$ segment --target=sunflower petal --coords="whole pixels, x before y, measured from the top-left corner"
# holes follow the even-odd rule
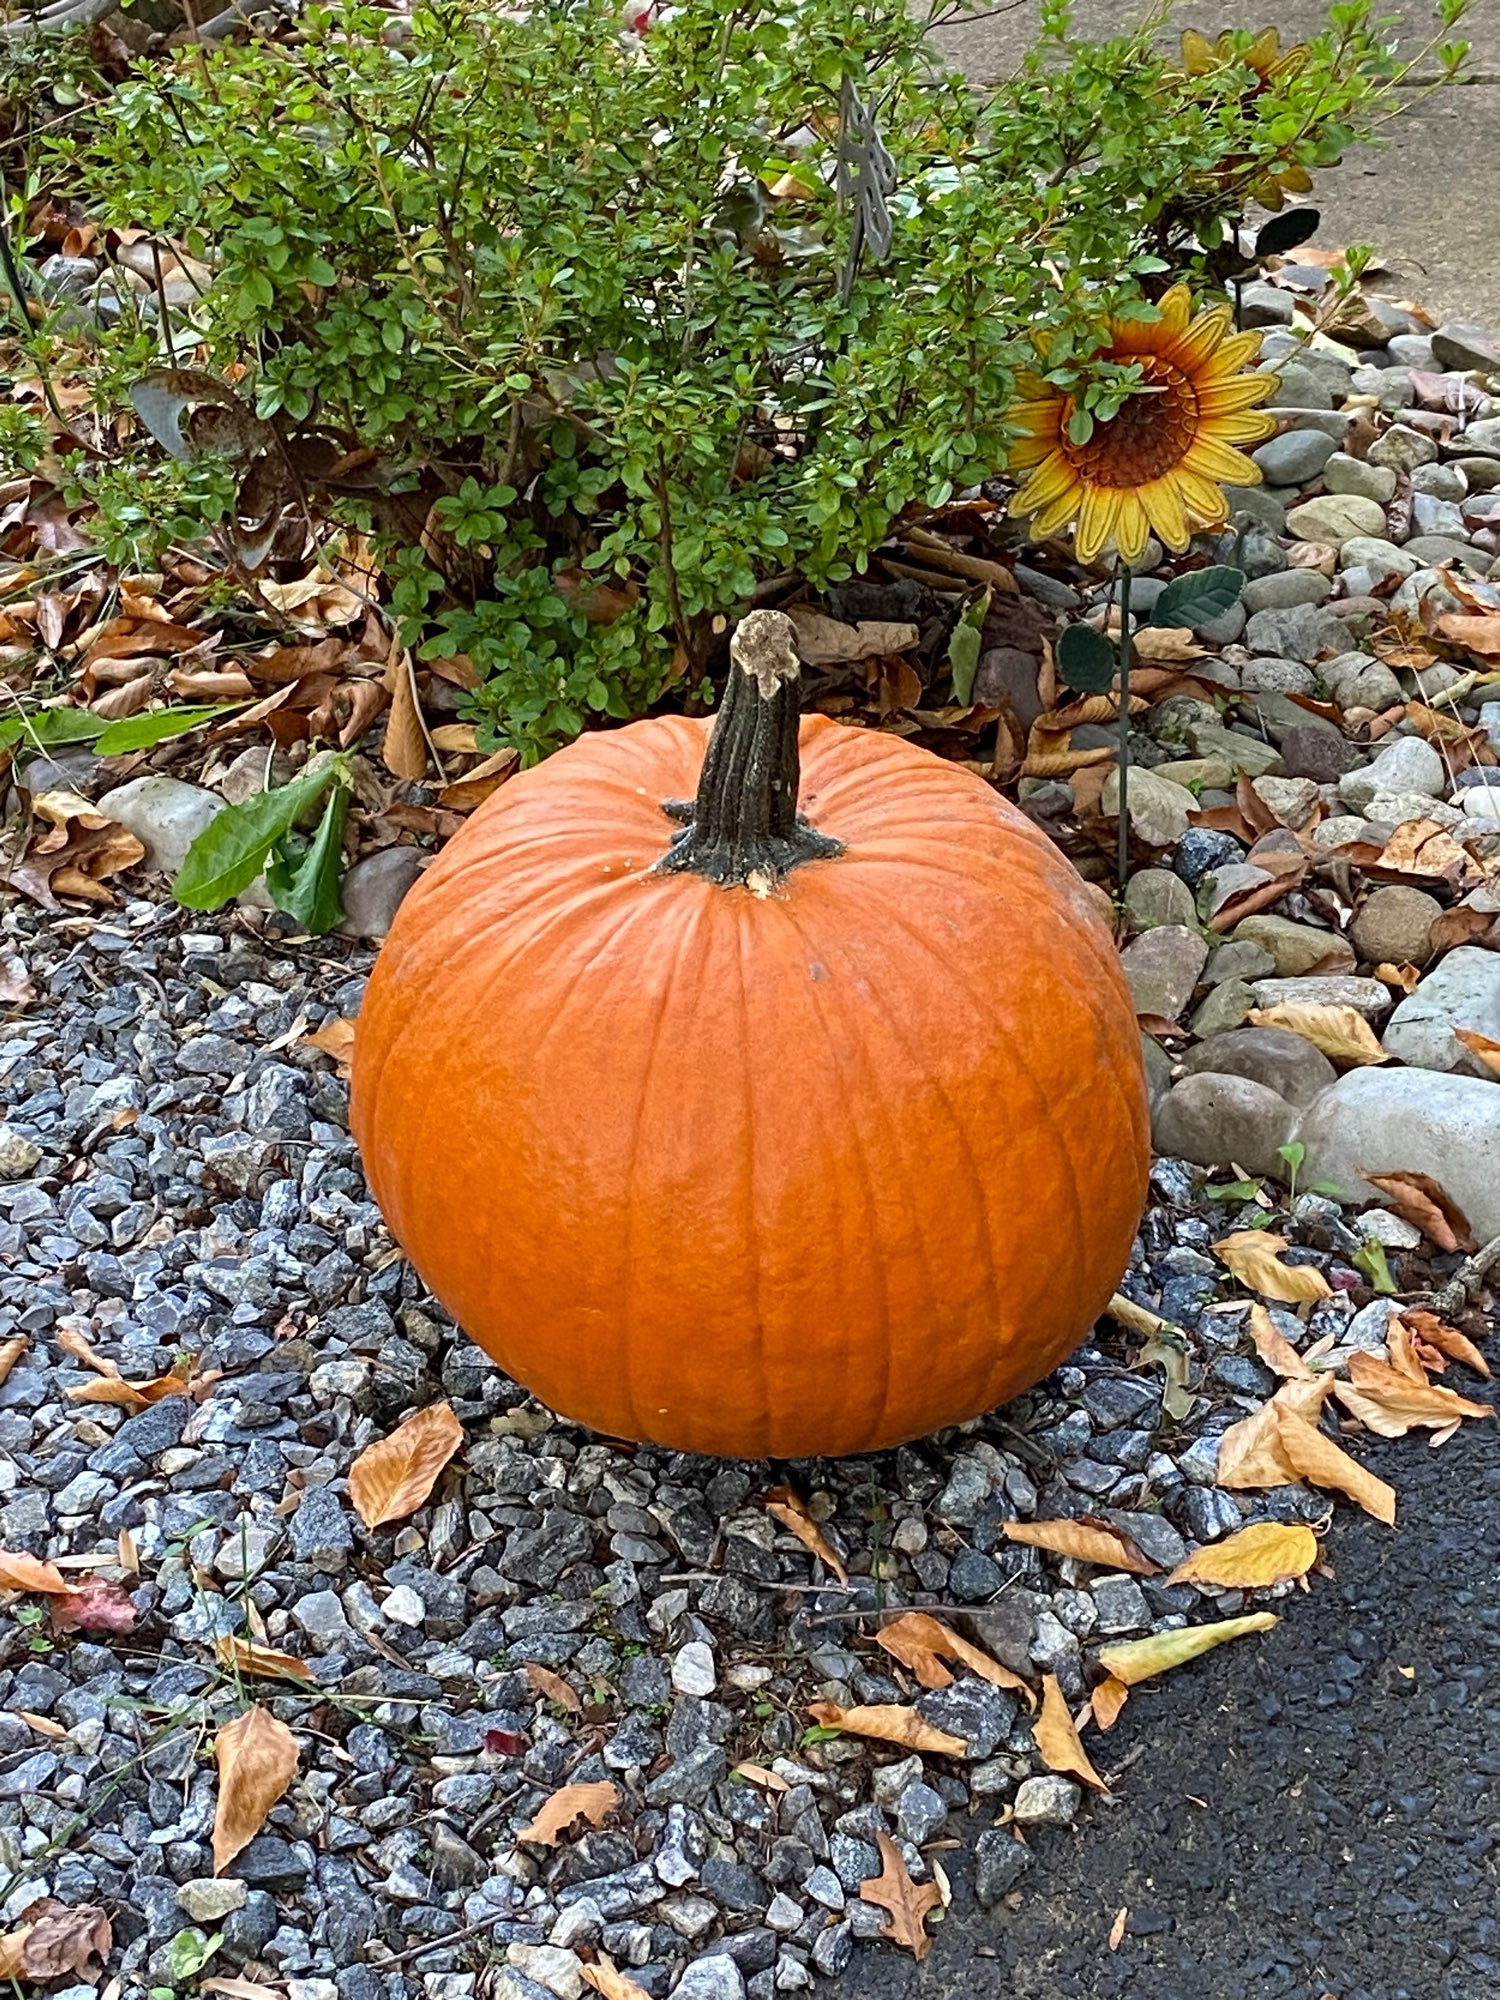
[[[1260,470],[1249,458],[1215,438],[1200,433],[1189,448],[1183,462],[1188,470],[1200,473],[1213,481],[1244,486],[1259,484],[1261,480]]]
[[[1168,548],[1181,553],[1187,548],[1190,540],[1190,530],[1178,483],[1171,474],[1137,488],[1137,495],[1153,531]]]
[[[1200,434],[1230,444],[1239,444],[1259,442],[1271,436],[1276,430],[1277,419],[1273,411],[1249,410],[1239,413],[1207,419],[1200,427]]]
[[[1116,525],[1122,506],[1132,505],[1130,494],[1126,490],[1089,485],[1085,490],[1075,538],[1076,550],[1080,561],[1086,564],[1093,562],[1107,541],[1117,532]]]
[[[1043,541],[1062,531],[1077,515],[1084,496],[1083,489],[1079,488],[1065,496],[1057,502],[1040,510],[1031,521],[1031,533],[1036,540]]]
[[[1004,469],[1013,474],[1018,474],[1039,466],[1056,448],[1055,443],[1047,438],[1023,437],[1014,441],[1007,450]]]
[[[1077,471],[1062,451],[1054,450],[1038,465],[1017,496],[1018,509],[1025,513],[1034,513],[1047,508],[1071,493],[1081,485]]]
[[[1179,283],[1169,289],[1157,303],[1162,325],[1167,329],[1174,340],[1181,337],[1188,327],[1192,312],[1192,299],[1187,284]]]
[[[1063,398],[1057,397],[1047,401],[1017,403],[1006,412],[1006,422],[1023,433],[1038,436],[1050,435],[1055,438],[1061,433]]]
[[[1138,490],[1121,492],[1113,526],[1113,531],[1120,560],[1129,567],[1138,564],[1143,556],[1150,531],[1150,524]]]
[[[1167,351],[1165,358],[1173,362],[1191,376],[1197,377],[1222,344],[1232,325],[1232,315],[1229,306],[1211,308],[1200,314],[1186,331]]]
[[[1213,354],[1209,375],[1217,380],[1237,371],[1248,362],[1258,357],[1263,337],[1258,329],[1227,336]]]
[[[1175,467],[1172,477],[1185,507],[1195,520],[1210,522],[1223,518],[1227,504],[1220,488],[1214,481],[1184,466]]]
[[[1197,397],[1200,416],[1210,418],[1248,408],[1263,402],[1274,390],[1276,377],[1247,374],[1216,381],[1211,379],[1201,380],[1197,383]]]

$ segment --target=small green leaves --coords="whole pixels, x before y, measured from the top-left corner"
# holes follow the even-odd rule
[[[1378,1295],[1394,1295],[1398,1290],[1391,1273],[1384,1245],[1372,1236],[1351,1259],[1355,1267],[1365,1275]]]
[[[134,716],[109,724],[98,737],[95,747],[100,755],[109,756],[152,747],[162,742],[191,731],[230,712],[232,705],[210,705],[163,709]]]
[[[1196,628],[1221,615],[1237,603],[1246,581],[1244,571],[1225,565],[1216,565],[1179,576],[1162,591],[1153,608],[1150,622],[1157,627]]]
[[[1072,691],[1083,694],[1105,693],[1110,689],[1116,674],[1116,655],[1114,646],[1105,636],[1086,624],[1075,624],[1064,628],[1057,645],[1056,664],[1064,684]]]
[[[1320,226],[1321,217],[1318,210],[1306,206],[1287,208],[1269,219],[1256,234],[1254,255],[1257,262],[1273,254],[1284,254],[1311,238]]]
[[[1070,441],[1077,446],[1081,446],[1089,442],[1094,428],[1094,416],[1088,409],[1081,406],[1074,409],[1068,420],[1067,433]]]
[[[341,782],[328,800],[317,832],[310,844],[296,843],[301,852],[288,853],[293,844],[289,835],[265,867],[266,885],[277,906],[293,916],[309,934],[321,935],[335,928],[345,916],[341,896],[343,830],[348,808],[349,790]]]
[[[966,706],[972,701],[974,684],[981,651],[983,625],[989,609],[991,593],[988,587],[967,606],[951,634],[948,649],[948,660],[951,670],[953,699],[956,705]]]
[[[10,749],[23,742],[34,752],[66,744],[91,741],[102,733],[106,726],[104,719],[85,710],[73,708],[40,709],[25,715],[13,713],[0,717],[0,750]]]
[[[263,870],[274,847],[290,831],[303,812],[316,801],[341,772],[333,759],[309,769],[289,784],[260,793],[224,809],[194,841],[172,888],[177,901],[190,909],[209,910],[219,908],[247,888]]]

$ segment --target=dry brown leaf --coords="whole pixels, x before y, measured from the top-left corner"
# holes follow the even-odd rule
[[[762,1789],[782,1795],[791,1789],[790,1782],[765,1766],[752,1762],[742,1762],[734,1767],[731,1776],[737,1777]]]
[[[795,628],[797,653],[805,665],[845,664],[899,654],[916,645],[919,635],[917,625],[888,621],[864,621],[851,625],[799,605],[787,610]]]
[[[876,1634],[878,1644],[912,1670],[922,1685],[932,1690],[950,1685],[953,1677],[942,1664],[943,1658],[959,1660],[993,1685],[1022,1693],[1031,1707],[1036,1701],[1028,1682],[929,1614],[913,1611],[882,1627]]]
[[[1393,964],[1386,961],[1374,966],[1373,977],[1407,997],[1414,991],[1420,982],[1421,974],[1419,968],[1409,963]]]
[[[24,1976],[24,1949],[32,1927],[26,1923],[20,1929],[0,1934],[0,1978],[15,1980]]]
[[[1208,649],[1194,638],[1193,634],[1185,628],[1169,627],[1143,627],[1133,635],[1133,651],[1138,660],[1146,663],[1188,661],[1206,657]]]
[[[215,1642],[215,1653],[220,1664],[239,1674],[289,1678],[310,1683],[315,1677],[312,1669],[306,1661],[271,1647],[234,1635],[222,1635]]]
[[[1252,1009],[1247,1017],[1251,1025],[1279,1028],[1302,1036],[1334,1062],[1353,1067],[1381,1064],[1390,1060],[1367,1021],[1354,1007],[1314,1005],[1286,1002],[1262,1009]]]
[[[1331,1297],[1331,1288],[1320,1270],[1312,1266],[1289,1266],[1279,1262],[1279,1255],[1287,1246],[1284,1238],[1263,1230],[1241,1230],[1211,1245],[1214,1251],[1238,1281],[1267,1297],[1283,1303],[1309,1302]]]
[[[0,1938],[0,1978],[50,1981],[77,1973],[95,1980],[102,1976],[113,1943],[111,1922],[103,1910],[87,1904],[71,1908],[48,1896],[28,1907],[26,1924]]]
[[[1096,1726],[1104,1733],[1113,1728],[1129,1697],[1129,1688],[1110,1674],[1091,1691],[1090,1704]]]
[[[1302,1525],[1260,1521],[1238,1531],[1221,1542],[1202,1546],[1177,1566],[1165,1580],[1167,1585],[1190,1583],[1206,1589],[1263,1589],[1305,1575],[1317,1558],[1317,1541],[1312,1529]]]
[[[1403,1437],[1413,1428],[1439,1429],[1457,1420],[1494,1416],[1493,1407],[1469,1400],[1438,1384],[1414,1381],[1410,1375],[1369,1354],[1357,1351],[1349,1359],[1348,1382],[1337,1382],[1334,1393],[1345,1409],[1373,1432],[1388,1437]]]
[[[220,1371],[210,1371],[193,1382],[186,1373],[174,1372],[142,1382],[130,1382],[117,1375],[69,1388],[65,1393],[68,1401],[110,1405],[138,1412],[170,1396],[193,1394],[195,1387],[209,1386],[219,1378]]]
[[[1125,1937],[1129,1914],[1128,1906],[1122,1906],[1117,1912],[1111,1926],[1107,1941],[1110,1952],[1116,1952]]]
[[[525,1670],[528,1687],[571,1713],[582,1714],[583,1703],[574,1689],[560,1674],[536,1663],[528,1663]]]
[[[68,1582],[53,1563],[41,1560],[23,1552],[11,1553],[0,1551],[0,1588],[60,1596],[70,1595],[76,1587]]]
[[[1380,854],[1378,867],[1398,873],[1463,882],[1478,872],[1472,860],[1457,840],[1434,820],[1404,821],[1397,826]]]
[[[1466,1216],[1431,1175],[1413,1173],[1370,1173],[1363,1176],[1385,1195],[1396,1213],[1422,1231],[1441,1251],[1472,1253],[1477,1246]]]
[[[0,1386],[6,1381],[14,1368],[27,1352],[29,1345],[27,1337],[23,1335],[16,1335],[0,1343]]]
[[[219,1730],[214,1744],[219,1781],[213,1836],[214,1873],[221,1874],[230,1861],[258,1834],[270,1812],[296,1776],[300,1751],[293,1732],[258,1704]]]
[[[1440,636],[1485,657],[1500,657],[1500,612],[1474,616],[1452,613],[1439,617],[1436,630]]]
[[[911,1750],[965,1758],[969,1749],[965,1740],[933,1727],[912,1709],[898,1704],[846,1707],[827,1701],[811,1704],[807,1712],[819,1726],[882,1741],[894,1743]]]
[[[207,1977],[200,1981],[198,1991],[203,1994],[215,1994],[224,1996],[224,2000],[285,2000],[284,1990],[266,1985],[262,1982],[235,1975]]]
[[[519,766],[519,752],[512,747],[494,753],[462,777],[439,791],[438,802],[440,806],[461,813],[472,811],[502,785]]]
[[[285,613],[299,612],[298,624],[349,625],[361,618],[365,608],[363,598],[326,576],[314,575],[289,583],[262,581],[258,583],[259,594],[272,609]]]
[[[1098,1658],[1109,1674],[1128,1688],[1170,1670],[1240,1636],[1273,1628],[1278,1622],[1277,1616],[1268,1612],[1259,1612],[1232,1619],[1164,1631],[1139,1640],[1123,1642],[1101,1648]]]
[[[9,1712],[17,1716],[38,1734],[53,1740],[66,1738],[69,1732],[64,1725],[51,1718],[40,1715],[25,1709],[17,1709]]]
[[[1463,1028],[1454,1028],[1453,1034],[1495,1077],[1500,1077],[1500,1042],[1475,1031]]]
[[[1277,1428],[1284,1454],[1296,1475],[1326,1489],[1342,1492],[1374,1517],[1393,1527],[1396,1522],[1396,1497],[1394,1489],[1367,1470],[1315,1426],[1285,1408],[1277,1413]]]
[[[384,685],[390,696],[390,707],[381,754],[383,762],[393,775],[408,782],[416,782],[425,777],[428,766],[428,750],[416,699],[413,665],[405,648],[394,640],[386,667]]]
[[[605,2000],[651,2000],[644,1988],[617,1969],[607,1956],[601,1955],[597,1963],[581,1965],[580,1970],[584,1983]]]
[[[1296,1413],[1315,1419],[1333,1385],[1332,1375],[1313,1378],[1293,1378],[1273,1400],[1229,1428],[1221,1438],[1217,1467],[1217,1485],[1228,1490],[1245,1490],[1294,1483],[1298,1476],[1286,1453],[1279,1429],[1280,1412],[1292,1406],[1287,1393],[1294,1388],[1301,1394]]]
[[[1055,1675],[1047,1672],[1043,1677],[1042,1710],[1032,1725],[1036,1749],[1050,1770],[1060,1775],[1075,1778],[1095,1790],[1107,1792],[1108,1788],[1093,1766],[1083,1747],[1065,1698]]]
[[[1251,1306],[1249,1317],[1249,1330],[1259,1358],[1278,1375],[1285,1379],[1313,1379],[1313,1372],[1303,1358],[1274,1324],[1266,1308],[1258,1303]]]
[[[620,1802],[622,1795],[619,1787],[608,1781],[567,1784],[547,1798],[530,1825],[516,1835],[517,1840],[555,1848],[562,1835],[582,1817],[593,1827],[600,1827]]]
[[[333,1017],[323,1023],[319,1029],[301,1038],[308,1045],[314,1047],[335,1061],[340,1075],[346,1078],[351,1074],[356,1031],[354,1021],[346,1017]]]
[[[417,1412],[387,1437],[368,1445],[350,1466],[349,1495],[364,1526],[373,1529],[410,1515],[427,1501],[441,1471],[464,1443],[464,1432],[450,1404],[446,1400]]]
[[[1107,1568],[1142,1575],[1154,1575],[1158,1569],[1129,1538],[1105,1523],[1070,1519],[1057,1519],[1048,1521],[1008,1522],[1003,1525],[1007,1539]]]
[[[1468,1337],[1433,1313],[1425,1311],[1407,1311],[1404,1315],[1407,1326],[1414,1337],[1448,1358],[1462,1362],[1486,1379],[1491,1378],[1492,1370],[1484,1355]]]
[[[791,1487],[780,1486],[768,1491],[764,1503],[768,1512],[785,1527],[815,1556],[829,1569],[841,1585],[848,1582],[847,1569],[809,1513],[805,1504]]]
[[[876,1834],[883,1867],[880,1875],[860,1883],[860,1899],[887,1911],[881,1937],[911,1951],[915,1959],[922,1960],[931,1951],[932,1941],[925,1928],[926,1915],[942,1904],[942,1893],[936,1884],[917,1885],[911,1878],[901,1853],[889,1835],[883,1832]]]

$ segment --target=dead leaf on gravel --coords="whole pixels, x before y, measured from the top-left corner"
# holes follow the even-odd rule
[[[1266,1307],[1257,1303],[1250,1308],[1249,1330],[1259,1358],[1278,1375],[1285,1379],[1311,1380],[1314,1374],[1304,1359],[1274,1324]]]
[[[1349,1067],[1383,1064],[1391,1059],[1381,1046],[1368,1021],[1353,1007],[1313,1005],[1285,1002],[1263,1009],[1252,1009],[1246,1019],[1254,1026],[1279,1028],[1302,1036],[1333,1061]]]
[[[0,1006],[17,1007],[31,1005],[37,998],[36,988],[23,961],[13,953],[0,950]]]
[[[1164,1581],[1169,1586],[1188,1582],[1206,1589],[1262,1589],[1303,1576],[1312,1568],[1317,1556],[1317,1540],[1312,1530],[1304,1525],[1258,1521],[1216,1543],[1206,1545],[1191,1553]]]
[[[899,1745],[910,1750],[966,1758],[969,1746],[965,1740],[938,1729],[926,1722],[914,1709],[898,1704],[846,1707],[825,1701],[810,1705],[807,1712],[818,1726]]]
[[[52,1981],[71,1974],[84,1975],[95,1981],[102,1975],[113,1943],[111,1922],[103,1910],[88,1903],[71,1908],[48,1896],[29,1906],[24,1926],[0,1938],[0,1978]]]
[[[417,1412],[389,1436],[366,1447],[349,1468],[349,1495],[365,1527],[373,1529],[412,1514],[426,1502],[442,1470],[464,1443],[464,1432],[450,1404],[444,1401]]]
[[[567,1784],[555,1792],[544,1802],[532,1823],[516,1835],[517,1840],[555,1848],[562,1835],[583,1817],[595,1828],[601,1827],[608,1816],[619,1804],[622,1796],[619,1786],[607,1781]]]
[[[1032,1725],[1036,1749],[1050,1770],[1057,1774],[1073,1778],[1100,1792],[1107,1792],[1108,1787],[1092,1765],[1083,1747],[1065,1698],[1055,1675],[1047,1672],[1043,1677],[1043,1694],[1041,1712]]]
[[[308,1683],[314,1680],[313,1670],[306,1661],[281,1651],[235,1635],[222,1635],[215,1642],[215,1654],[220,1664],[242,1675],[289,1678]]]
[[[1111,1674],[1091,1691],[1090,1704],[1097,1727],[1104,1733],[1113,1728],[1129,1697],[1129,1688]]]
[[[1110,1952],[1116,1952],[1125,1938],[1129,1914],[1128,1906],[1122,1906],[1117,1912],[1111,1926],[1107,1941]]]
[[[69,1388],[65,1393],[68,1401],[115,1406],[137,1413],[168,1397],[178,1395],[193,1396],[210,1388],[221,1377],[221,1371],[212,1370],[196,1377],[175,1370],[168,1374],[141,1382],[130,1382],[117,1375]]]
[[[1439,617],[1436,630],[1440,636],[1484,657],[1500,657],[1500,612],[1474,616],[1455,613],[1450,613]]]
[[[1284,1303],[1312,1302],[1332,1296],[1331,1288],[1320,1270],[1313,1266],[1290,1266],[1280,1262],[1280,1253],[1287,1248],[1286,1239],[1264,1230],[1241,1230],[1211,1245],[1212,1249],[1239,1282],[1269,1298]]]
[[[1106,1523],[1087,1520],[1058,1519],[1049,1521],[1006,1522],[1003,1531],[1007,1539],[1110,1569],[1126,1571],[1140,1575],[1154,1575],[1158,1567],[1126,1536]]]
[[[303,628],[350,625],[362,618],[365,606],[360,596],[330,578],[316,574],[290,583],[263,581],[257,584],[259,595],[271,609],[286,614],[296,613],[294,623]]]
[[[1279,1621],[1275,1615],[1265,1611],[1208,1624],[1172,1629],[1138,1640],[1122,1642],[1101,1648],[1097,1657],[1110,1675],[1129,1687],[1171,1670],[1241,1636],[1273,1628]]]
[[[262,1982],[235,1975],[205,1978],[199,1982],[198,1991],[203,1994],[214,1994],[224,1996],[224,2000],[285,2000],[284,1989],[271,1987]]]
[[[99,1631],[122,1636],[134,1630],[138,1617],[137,1609],[123,1585],[115,1581],[101,1580],[87,1583],[62,1596],[54,1596],[50,1601],[50,1622],[54,1632]]]
[[[1482,877],[1483,872],[1454,836],[1435,821],[1420,819],[1404,822],[1397,826],[1381,852],[1377,867],[1404,875],[1444,879],[1460,885]]]
[[[583,1964],[580,1969],[584,1983],[605,2000],[651,2000],[644,1988],[617,1969],[609,1958],[602,1954],[595,1964]]]
[[[1488,1361],[1471,1339],[1430,1311],[1405,1311],[1403,1317],[1412,1336],[1449,1359],[1460,1361],[1486,1379],[1491,1378],[1492,1372]]]
[[[1453,1035],[1494,1075],[1500,1078],[1500,1042],[1473,1030],[1455,1027]]]
[[[392,644],[383,683],[390,697],[390,708],[381,755],[387,769],[395,776],[407,782],[418,782],[427,774],[428,751],[417,703],[412,662],[406,650],[397,641]]]
[[[519,766],[519,751],[507,747],[492,754],[476,767],[439,791],[439,806],[460,813],[472,812],[498,789]]]
[[[1336,1382],[1334,1394],[1343,1407],[1369,1429],[1384,1437],[1404,1437],[1413,1428],[1438,1429],[1465,1418],[1493,1417],[1493,1406],[1473,1402],[1440,1385],[1412,1380],[1411,1376],[1370,1354],[1357,1352],[1350,1356],[1347,1381]]]
[[[1372,1186],[1379,1188],[1397,1214],[1423,1232],[1441,1251],[1471,1253],[1477,1246],[1466,1216],[1436,1180],[1426,1174],[1410,1173],[1365,1174]]]
[[[574,1689],[560,1674],[536,1663],[528,1663],[525,1670],[528,1687],[571,1713],[578,1714],[583,1713],[583,1703]]]
[[[778,1486],[767,1493],[764,1503],[768,1512],[785,1527],[815,1556],[830,1570],[840,1584],[847,1584],[848,1574],[845,1565],[829,1543],[802,1500],[790,1486]]]
[[[1030,1706],[1035,1706],[1035,1697],[1027,1681],[963,1638],[930,1614],[912,1611],[884,1626],[875,1634],[878,1644],[912,1671],[923,1687],[936,1689],[951,1685],[953,1677],[941,1661],[946,1658],[960,1661],[990,1684],[1022,1693]]]
[[[12,1553],[0,1551],[0,1589],[14,1590],[60,1596],[70,1595],[77,1587],[68,1582],[54,1564],[23,1552]]]
[[[1328,1490],[1339,1491],[1388,1526],[1395,1526],[1396,1496],[1394,1489],[1369,1471],[1311,1423],[1285,1409],[1277,1414],[1277,1429],[1284,1454],[1297,1476]]]
[[[257,1704],[218,1731],[214,1744],[219,1780],[213,1835],[214,1873],[219,1874],[251,1842],[296,1775],[300,1754],[296,1736],[267,1710]]]
[[[356,1032],[354,1020],[344,1017],[333,1017],[325,1022],[314,1032],[301,1037],[306,1045],[314,1047],[335,1061],[339,1075],[346,1078],[351,1074]]]
[[[1420,968],[1408,963],[1397,964],[1382,962],[1373,967],[1373,976],[1389,987],[1407,997],[1416,990],[1421,978]]]
[[[731,1777],[737,1777],[762,1789],[782,1795],[792,1789],[789,1781],[763,1765],[749,1761],[736,1764],[731,1773]]]
[[[0,1386],[5,1382],[16,1365],[28,1351],[29,1343],[25,1335],[15,1335],[0,1344]]]
[[[933,1946],[924,1924],[928,1914],[942,1904],[942,1893],[936,1884],[917,1884],[912,1880],[901,1853],[889,1835],[881,1831],[876,1838],[883,1866],[881,1874],[860,1883],[860,1899],[886,1911],[881,1937],[910,1951],[918,1961],[926,1957]]]

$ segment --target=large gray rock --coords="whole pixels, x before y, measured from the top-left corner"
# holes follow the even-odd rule
[[[1244,642],[1250,651],[1311,664],[1320,654],[1342,652],[1347,646],[1348,633],[1342,621],[1320,605],[1299,605],[1287,609],[1256,612],[1247,622]]]
[[[1151,845],[1162,847],[1173,845],[1187,829],[1190,814],[1198,809],[1198,800],[1190,791],[1167,780],[1161,780],[1152,770],[1136,767],[1130,770],[1127,781],[1127,798],[1130,824],[1133,831]],[[1117,815],[1119,808],[1119,772],[1112,768],[1101,791],[1100,810],[1106,816]]]
[[[1304,1108],[1335,1080],[1336,1072],[1326,1056],[1304,1037],[1282,1029],[1251,1026],[1223,1034],[1191,1050],[1183,1062],[1188,1075],[1212,1074],[1244,1077],[1272,1091],[1297,1108]]]
[[[106,791],[99,801],[99,811],[137,837],[146,849],[143,866],[174,875],[180,870],[191,845],[224,808],[224,801],[205,789],[165,775],[152,774]]]
[[[1388,988],[1375,979],[1344,975],[1312,975],[1300,977],[1263,979],[1252,982],[1257,1006],[1264,1009],[1280,1004],[1335,1006],[1352,1006],[1368,1020],[1377,1023],[1385,1018],[1392,1005],[1392,996]]]
[[[1466,1076],[1437,1074],[1423,1070],[1366,1067],[1349,1072],[1322,1093],[1302,1115],[1295,1136],[1306,1149],[1300,1175],[1305,1184],[1328,1182],[1353,1201],[1370,1202],[1383,1198],[1363,1178],[1363,1173],[1415,1172],[1432,1176],[1464,1213],[1481,1242],[1500,1235],[1500,1084]]]
[[[1403,693],[1391,669],[1374,656],[1359,652],[1341,651],[1320,666],[1320,679],[1342,709],[1362,707],[1380,711],[1402,701]]]
[[[1441,368],[1461,371],[1476,370],[1490,375],[1500,371],[1500,339],[1492,332],[1476,324],[1459,321],[1448,321],[1434,330],[1430,338],[1434,357]]]
[[[1207,943],[1196,931],[1182,925],[1161,925],[1142,934],[1127,947],[1121,957],[1122,968],[1130,985],[1137,1013],[1174,1021],[1190,999],[1207,958]]]
[[[1322,604],[1333,594],[1332,580],[1316,569],[1297,567],[1250,580],[1243,590],[1243,601],[1246,611],[1251,614],[1270,609],[1284,609],[1306,604]]]
[[[1384,963],[1425,965],[1433,953],[1429,938],[1431,924],[1442,914],[1442,905],[1431,895],[1410,886],[1392,884],[1376,888],[1350,924],[1349,935],[1361,957],[1372,966]]]
[[[1267,483],[1273,486],[1300,486],[1317,477],[1323,470],[1335,448],[1333,439],[1318,430],[1295,428],[1272,437],[1250,454]]]
[[[1125,911],[1134,929],[1142,931],[1163,925],[1190,926],[1196,922],[1196,912],[1192,891],[1180,877],[1168,869],[1149,868],[1138,871],[1128,882],[1124,897]]]
[[[1355,970],[1355,957],[1346,940],[1338,932],[1261,912],[1243,919],[1234,932],[1236,940],[1246,939],[1259,945],[1272,956],[1277,976],[1300,977],[1319,970],[1337,973]]]
[[[1331,493],[1354,495],[1370,500],[1382,507],[1394,498],[1399,477],[1392,467],[1374,466],[1342,452],[1333,454],[1326,462],[1322,474],[1326,490]]]
[[[1331,493],[1303,503],[1289,511],[1287,522],[1289,532],[1308,541],[1339,546],[1357,536],[1379,537],[1386,528],[1384,509],[1375,502],[1355,494]]]
[[[422,871],[426,857],[419,848],[392,845],[367,856],[352,865],[344,880],[342,893],[345,915],[340,928],[346,935],[374,940],[383,939],[391,927],[398,907]]]
[[[1418,736],[1391,739],[1368,766],[1352,771],[1339,780],[1340,802],[1363,813],[1377,793],[1420,794],[1436,798],[1448,788],[1445,766],[1437,750]]]
[[[1500,1042],[1500,955],[1474,946],[1452,950],[1395,1009],[1382,1041],[1388,1052],[1419,1069],[1461,1072],[1494,1081],[1492,1072],[1457,1037],[1454,1030],[1463,1029]]]
[[[1298,1115],[1296,1109],[1273,1090],[1245,1076],[1207,1071],[1182,1078],[1160,1102],[1153,1120],[1153,1139],[1160,1153],[1210,1167],[1236,1166],[1256,1175],[1274,1172],[1279,1164],[1278,1148],[1289,1142]],[[1243,1029],[1213,1038],[1206,1046],[1215,1049],[1233,1040]]]

